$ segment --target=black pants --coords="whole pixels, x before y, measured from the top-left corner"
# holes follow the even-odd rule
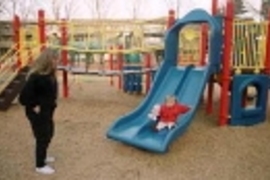
[[[45,106],[41,106],[39,110],[39,112],[35,112],[33,108],[34,107],[26,107],[25,110],[26,115],[30,122],[32,129],[36,142],[36,148],[35,152],[36,158],[36,167],[41,167],[45,166],[45,160],[47,156],[47,150],[54,134],[54,125],[53,116],[55,108],[56,107],[50,106],[52,107]]]

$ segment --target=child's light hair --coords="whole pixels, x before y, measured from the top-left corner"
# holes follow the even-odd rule
[[[58,58],[58,54],[57,51],[49,48],[45,49],[44,49],[34,62],[31,67],[29,74],[33,74],[33,73],[46,75],[50,74],[54,74],[56,70],[55,65],[54,65],[57,58]]]
[[[175,95],[167,95],[165,99],[166,103],[168,100],[174,99],[176,103],[177,101],[177,99]]]

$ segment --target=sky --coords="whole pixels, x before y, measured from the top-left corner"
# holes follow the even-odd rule
[[[138,18],[144,18],[148,19],[167,16],[168,10],[171,7],[176,5],[176,0],[134,0],[137,1],[142,1],[137,15]],[[133,3],[132,5],[133,0],[101,0],[104,1],[111,1],[112,3],[108,6],[108,10],[106,14],[107,17],[115,19],[125,18],[123,19],[132,18],[132,9]],[[180,0],[180,5],[179,14],[180,18],[191,10],[197,8],[202,8],[209,12],[211,11],[211,0]],[[72,18],[89,18],[93,17],[89,8],[85,3],[86,0],[75,0],[74,9],[72,14]],[[37,4],[31,8],[32,10],[45,9],[47,18],[53,18],[50,3],[53,0],[36,0]],[[251,4],[255,9],[259,10],[261,2],[260,0],[243,0],[246,2],[247,8],[251,17],[256,17],[257,13],[255,13],[253,8],[249,8]],[[226,2],[226,0],[219,0],[219,6],[223,6]],[[65,19],[65,12],[61,10],[60,17]],[[71,0],[61,0],[66,3]],[[27,4],[27,0],[20,0]]]

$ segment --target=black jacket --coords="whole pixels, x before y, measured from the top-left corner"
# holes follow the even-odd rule
[[[58,88],[56,79],[54,76],[50,75],[31,74],[27,81],[26,82],[19,96],[19,101],[22,105],[27,106],[33,106],[33,107],[38,105],[41,106],[45,105],[46,106],[56,106],[56,101],[58,92]]]

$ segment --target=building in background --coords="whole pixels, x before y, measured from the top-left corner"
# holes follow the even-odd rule
[[[0,56],[1,56],[7,52],[13,45],[13,35],[14,37],[13,31],[12,22],[8,21],[0,21]]]

